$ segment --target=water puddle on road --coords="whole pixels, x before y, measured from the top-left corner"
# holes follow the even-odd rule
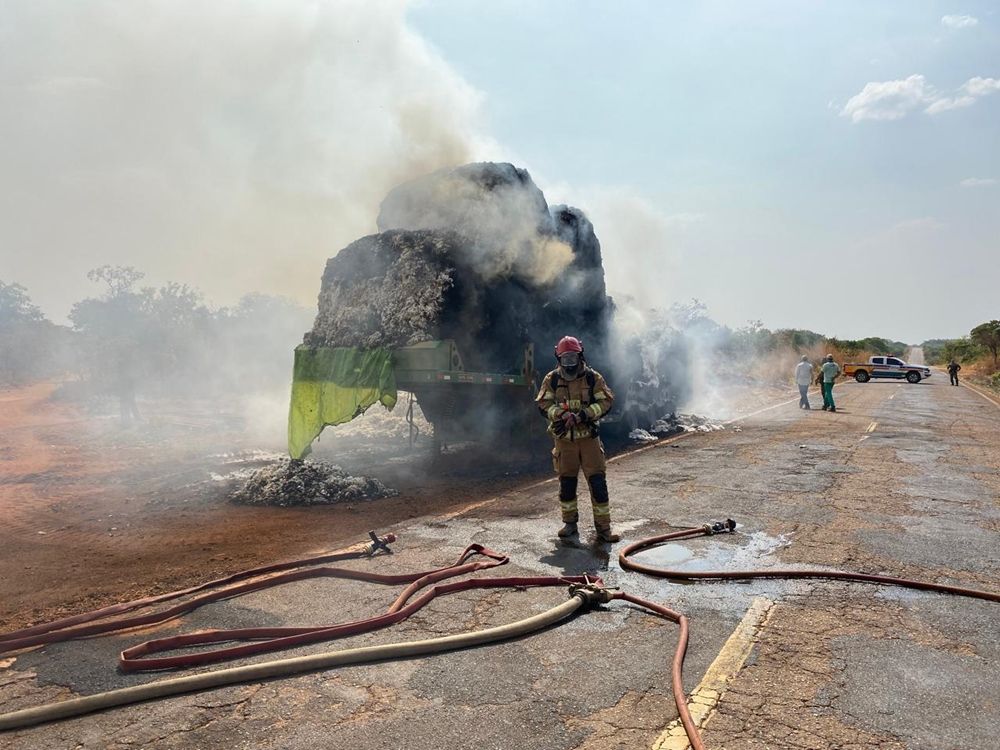
[[[721,535],[717,537],[694,539],[684,543],[669,543],[637,553],[633,558],[638,562],[659,567],[693,572],[711,570],[743,570],[759,567],[778,550],[791,544],[785,535],[775,537],[759,531],[749,534],[738,533],[731,535]]]

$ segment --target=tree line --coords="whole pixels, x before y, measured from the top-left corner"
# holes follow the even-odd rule
[[[144,274],[133,267],[104,265],[87,273],[98,293],[74,303],[69,314],[69,325],[58,325],[47,319],[22,284],[0,281],[0,385],[15,385],[69,375],[63,393],[82,396],[111,395],[128,383],[147,393],[209,395],[230,390],[253,390],[289,381],[293,349],[312,322],[313,313],[285,298],[255,293],[244,296],[235,306],[212,308],[197,289],[172,281],[158,287],[141,285]]]
[[[946,364],[952,361],[957,362],[964,367],[969,366],[976,372],[982,375],[995,387],[1000,387],[1000,320],[992,320],[980,324],[971,329],[968,335],[955,339],[934,339],[923,342],[925,360],[930,364]]]

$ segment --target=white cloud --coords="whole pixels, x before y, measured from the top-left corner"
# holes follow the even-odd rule
[[[851,119],[855,123],[868,119],[873,120],[894,120],[902,118],[914,110],[934,101],[936,94],[923,75],[915,74],[905,79],[879,82],[870,82],[865,85],[862,91],[849,99],[840,114]]]
[[[974,177],[961,180],[960,185],[965,188],[986,187],[996,185],[998,181],[994,178],[977,178]]]
[[[962,86],[962,90],[972,97],[980,97],[1000,90],[1000,79],[975,77],[970,79]]]
[[[941,18],[941,24],[953,29],[962,29],[972,27],[978,25],[978,19],[968,15],[946,15]]]
[[[928,114],[938,114],[945,111],[966,107],[975,103],[975,97],[965,95],[954,97],[942,97],[932,102],[924,111]]]
[[[861,92],[852,97],[840,112],[841,116],[848,117],[855,123],[865,120],[895,120],[900,119],[919,109],[930,115],[970,106],[982,97],[1000,90],[1000,79],[976,77],[969,79],[952,95],[942,95],[922,75],[914,74],[905,79],[867,83]]]

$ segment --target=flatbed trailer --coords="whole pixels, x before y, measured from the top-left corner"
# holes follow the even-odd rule
[[[512,372],[483,372],[466,370],[462,356],[453,340],[435,340],[393,350],[392,360],[398,389],[412,394],[427,420],[434,426],[433,443],[435,453],[439,452],[444,443],[499,437],[517,444],[522,443],[534,432],[545,432],[533,403],[538,385],[538,375],[535,370],[533,344],[525,344],[520,354],[520,369]],[[408,419],[412,426],[412,403],[408,408]]]
[[[294,459],[306,456],[312,443],[325,427],[351,421],[377,402],[394,409],[400,390],[412,394],[406,413],[412,443],[417,430],[412,416],[415,404],[433,426],[433,452],[438,453],[443,445],[463,441],[500,439],[507,445],[523,445],[544,434],[544,426],[533,404],[538,385],[533,345],[529,343],[511,356],[512,366],[508,372],[487,372],[467,370],[454,340],[447,339],[423,342],[389,351],[301,347],[296,348],[289,421],[289,453]]]

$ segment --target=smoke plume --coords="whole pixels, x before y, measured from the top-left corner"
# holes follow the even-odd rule
[[[230,303],[254,288],[313,304],[325,258],[352,239],[375,230],[375,210],[388,189],[413,176],[474,159],[487,149],[477,119],[479,96],[407,26],[405,0],[344,0],[328,3],[309,0],[219,0],[208,4],[191,0],[6,0],[0,7],[0,236],[0,268],[5,279],[22,282],[50,315],[65,315],[71,301],[90,293],[85,272],[103,264],[136,266],[156,281],[173,280],[194,285],[219,303]]]

